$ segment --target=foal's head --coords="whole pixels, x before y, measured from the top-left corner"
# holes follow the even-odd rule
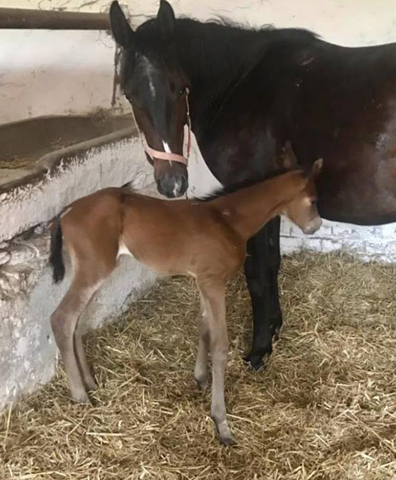
[[[321,171],[323,164],[323,159],[317,159],[314,163],[309,174],[300,170],[292,173],[295,175],[294,179],[299,186],[298,192],[289,202],[285,204],[282,213],[294,223],[300,227],[305,234],[311,234],[317,231],[320,227],[322,222],[317,209],[317,191],[315,183]],[[297,168],[297,161],[292,150],[289,142],[287,142],[284,149],[283,160],[285,167],[293,168]]]
[[[145,135],[148,146],[155,150],[146,156],[154,168],[154,174],[159,192],[171,198],[180,196],[187,190],[188,184],[187,161],[182,159],[169,161],[156,157],[156,153],[163,152],[183,157],[184,124],[188,123],[188,99],[189,83],[176,59],[174,38],[176,22],[173,10],[168,2],[161,0],[157,17],[144,23],[134,32],[130,26],[117,1],[113,1],[110,11],[110,20],[112,32],[116,42],[123,48],[122,61],[121,84],[124,94],[131,104],[139,127]]]

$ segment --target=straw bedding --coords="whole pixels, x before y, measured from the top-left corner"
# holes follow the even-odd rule
[[[64,374],[60,371],[56,379],[3,414],[0,420],[0,479],[104,480],[167,479],[366,480],[396,479],[396,340],[395,329],[396,267],[361,263],[345,255],[298,254],[283,260],[281,284],[285,325],[269,364],[259,372],[248,371],[241,358],[249,340],[250,304],[242,275],[229,285],[227,302],[231,347],[226,387],[229,420],[238,444],[226,449],[217,442],[209,415],[210,393],[197,390],[192,374],[197,342],[198,297],[191,280],[179,278],[165,281],[135,304],[119,322],[88,335],[89,357],[94,363],[100,388],[93,396],[93,406],[74,405],[70,402]]]

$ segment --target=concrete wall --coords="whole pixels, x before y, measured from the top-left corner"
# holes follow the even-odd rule
[[[46,176],[45,180],[32,186],[27,185],[0,200],[5,204],[10,200],[10,208],[16,205],[16,210],[4,213],[4,217],[15,219],[19,212],[20,223],[28,226],[32,218],[40,225],[10,240],[10,236],[15,226],[12,222],[4,224],[2,230],[6,240],[0,242],[0,411],[10,401],[48,381],[55,372],[57,352],[50,326],[50,316],[64,295],[70,282],[70,275],[60,285],[53,285],[50,270],[48,266],[49,234],[46,223],[65,206],[81,196],[109,186],[121,186],[128,182],[136,189],[153,195],[151,168],[143,155],[138,138],[133,137],[97,147],[93,147],[70,158],[67,165],[62,165]],[[155,283],[156,275],[131,258],[121,257],[117,269],[94,298],[84,314],[87,327],[95,327],[120,315],[129,304]]]

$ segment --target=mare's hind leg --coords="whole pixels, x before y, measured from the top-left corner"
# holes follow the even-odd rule
[[[248,254],[245,264],[245,274],[252,303],[253,317],[253,338],[251,350],[246,359],[256,370],[263,365],[263,356],[272,354],[272,336],[278,332],[282,323],[282,316],[279,302],[278,287],[278,274],[280,263],[279,232],[281,219],[277,218],[270,221],[259,233],[249,240],[247,248]]]
[[[201,305],[200,314],[198,315],[198,319],[200,331],[199,343],[197,357],[194,372],[194,376],[196,381],[198,385],[201,389],[206,389],[208,382],[208,364],[209,342],[209,328],[207,314],[207,308],[205,308],[204,301],[201,296]]]

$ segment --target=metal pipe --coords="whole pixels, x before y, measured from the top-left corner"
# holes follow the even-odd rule
[[[54,11],[27,9],[9,8],[0,8],[0,29],[37,29],[60,30],[109,30],[110,28],[108,13],[94,13],[76,12]]]

